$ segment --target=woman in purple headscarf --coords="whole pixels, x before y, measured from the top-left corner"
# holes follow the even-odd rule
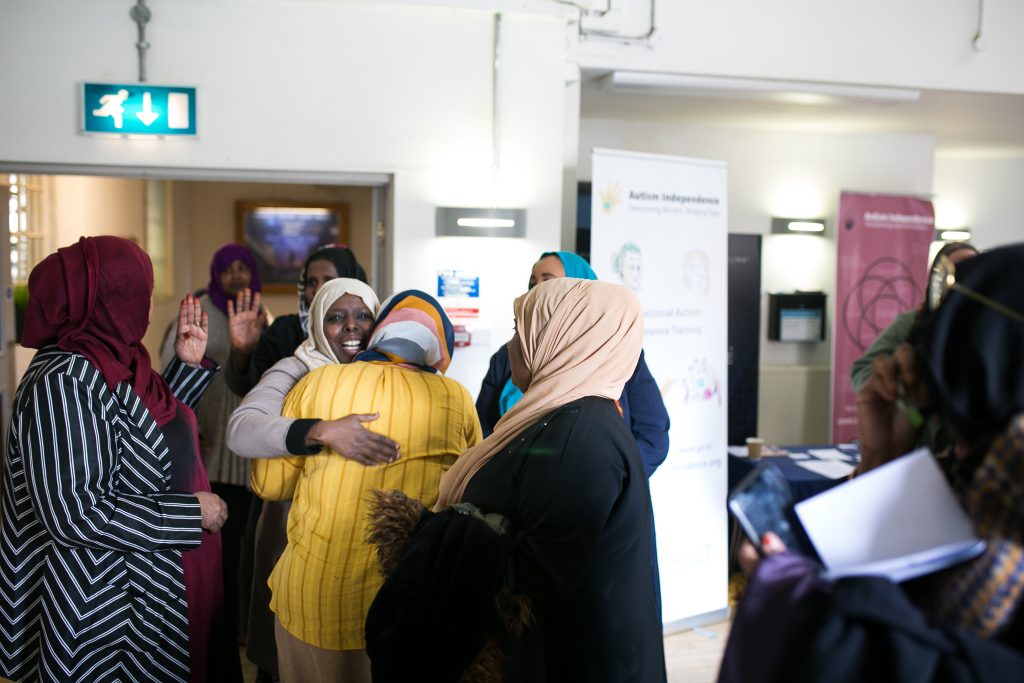
[[[247,487],[249,476],[249,463],[227,449],[225,433],[228,418],[240,402],[240,398],[228,389],[222,372],[213,381],[196,408],[201,451],[212,489],[227,503],[230,520],[222,530],[225,623],[230,630],[232,642],[245,631],[240,628],[240,583],[245,586],[247,597],[249,580],[244,577],[241,567],[242,539],[253,496]],[[205,290],[196,293],[202,308],[209,318],[209,337],[206,354],[223,367],[227,365],[230,352],[227,303],[234,300],[239,293],[247,289],[259,293],[261,284],[256,262],[249,250],[242,245],[230,243],[219,248],[211,259],[210,278]],[[167,338],[162,353],[165,364],[173,355],[173,338]],[[232,655],[237,657],[237,651],[232,647]]]

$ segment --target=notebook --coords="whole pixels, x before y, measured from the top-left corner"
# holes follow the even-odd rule
[[[796,504],[794,510],[799,523],[831,578],[856,575],[881,575],[898,582],[936,571],[970,559],[982,553],[987,545],[976,535],[972,523],[960,505],[931,452],[924,448],[901,457],[856,478]]]

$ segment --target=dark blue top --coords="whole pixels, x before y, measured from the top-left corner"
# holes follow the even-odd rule
[[[619,401],[623,416],[635,439],[642,458],[646,476],[650,477],[667,456],[669,443],[668,432],[670,424],[669,417],[657,385],[646,364],[642,351],[635,371],[625,385]],[[507,346],[503,345],[492,356],[476,402],[476,406],[484,436],[490,436],[500,416],[499,400],[503,388],[511,375]]]

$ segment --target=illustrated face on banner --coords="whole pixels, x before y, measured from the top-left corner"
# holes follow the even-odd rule
[[[613,270],[617,273],[623,284],[635,292],[640,289],[642,277],[642,258],[640,248],[633,242],[627,242],[617,251],[613,259]]]
[[[691,250],[684,255],[683,262],[683,283],[687,290],[695,294],[706,296],[710,288],[710,263],[707,254],[699,250]]]

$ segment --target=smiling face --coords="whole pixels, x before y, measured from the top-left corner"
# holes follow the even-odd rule
[[[233,298],[240,292],[251,285],[252,279],[252,274],[250,269],[246,264],[239,260],[234,260],[227,268],[219,274],[220,285],[229,298]]]
[[[304,293],[304,297],[307,307],[311,304],[314,297],[319,288],[327,281],[338,278],[339,276],[336,266],[332,261],[324,259],[316,259],[309,263],[306,270],[306,276]]]
[[[566,273],[565,268],[560,258],[554,255],[550,255],[539,260],[533,267],[528,286],[531,289],[538,284],[556,278],[561,278],[566,277]]]
[[[373,314],[360,297],[352,294],[344,294],[329,307],[324,316],[323,328],[324,334],[339,363],[348,363],[361,351],[365,350],[374,322]]]

